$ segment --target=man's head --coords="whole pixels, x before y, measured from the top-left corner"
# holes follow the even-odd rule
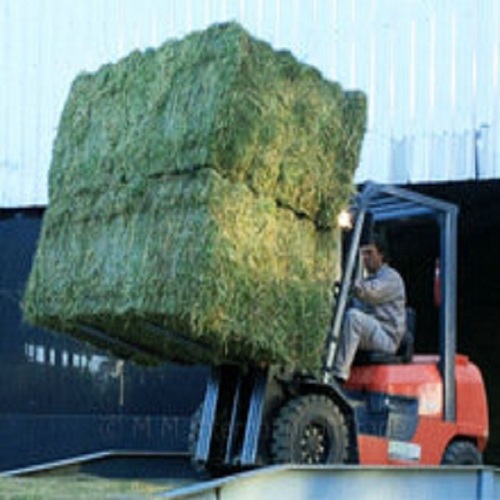
[[[384,264],[386,255],[386,247],[385,243],[378,235],[374,235],[370,240],[370,242],[364,245],[360,248],[363,264],[366,270],[371,274],[375,273]]]

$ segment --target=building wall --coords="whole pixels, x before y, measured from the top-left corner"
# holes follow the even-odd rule
[[[494,0],[143,0],[0,0],[0,207],[14,207],[0,213],[0,369],[1,437],[0,470],[95,450],[124,447],[176,449],[185,445],[187,417],[202,396],[204,373],[175,367],[152,373],[126,365],[121,373],[115,360],[101,358],[102,353],[83,349],[81,344],[23,325],[19,304],[39,229],[40,215],[30,215],[18,207],[43,206],[48,202],[47,177],[59,117],[73,79],[80,71],[94,71],[104,63],[113,62],[138,48],[154,47],[217,21],[238,20],[255,36],[269,41],[276,48],[288,48],[302,61],[320,69],[327,78],[341,82],[344,87],[364,89],[369,99],[369,122],[356,181],[371,179],[384,182],[415,183],[500,178],[500,2]],[[493,277],[486,283],[473,281],[474,275],[463,274],[461,286],[479,301],[461,320],[466,352],[472,351],[484,367],[493,402],[496,394],[494,359],[494,324],[498,324],[497,303],[487,299],[497,296]],[[492,417],[495,464],[500,461],[499,421],[495,406]],[[465,334],[469,323],[472,331],[480,333],[480,342],[473,343]],[[477,240],[475,234],[460,244],[470,251]],[[485,265],[494,257],[486,252],[474,256]],[[165,385],[180,391],[165,395]],[[482,317],[481,332],[473,315]],[[179,414],[182,421],[176,435],[175,428]],[[124,381],[125,392],[120,393],[120,381]],[[185,399],[185,388],[189,386],[190,397]]]
[[[347,88],[362,88],[369,96],[369,126],[356,179],[360,182],[367,179],[404,183],[450,180],[499,178],[500,174],[499,148],[500,140],[500,3],[494,0],[234,0],[75,0],[64,2],[57,0],[3,0],[0,4],[0,72],[2,79],[0,97],[0,208],[47,204],[47,173],[50,165],[52,145],[61,111],[72,81],[80,71],[95,71],[102,64],[115,61],[137,48],[156,47],[167,39],[181,37],[195,29],[202,29],[214,22],[238,20],[255,36],[267,40],[276,48],[289,48],[299,59],[320,69],[326,77],[340,82]]]

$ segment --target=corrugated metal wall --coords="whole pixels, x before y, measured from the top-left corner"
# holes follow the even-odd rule
[[[369,125],[357,180],[374,179],[379,181],[406,182],[500,177],[500,2],[492,0],[140,0],[75,0],[64,2],[56,0],[0,0],[0,206],[44,205],[47,201],[47,176],[58,119],[72,80],[82,70],[94,70],[104,63],[117,60],[134,49],[158,45],[168,38],[176,38],[215,22],[237,20],[256,36],[267,40],[277,48],[287,47],[301,60],[317,67],[329,78],[340,81],[346,88],[361,88],[368,93],[370,106]]]
[[[500,89],[499,85],[500,5],[497,1],[438,0],[428,1],[398,2],[407,9],[382,9],[372,17],[377,25],[373,27],[372,55],[368,63],[375,68],[370,76],[365,76],[361,85],[371,96],[370,132],[365,147],[364,163],[358,174],[360,178],[377,176],[381,180],[404,182],[435,181],[459,179],[480,179],[500,177]],[[370,158],[372,151],[370,141],[385,142],[383,161],[378,168]],[[369,24],[370,13],[360,8],[362,18],[360,24]],[[395,6],[396,2],[374,2],[378,7],[383,3],[388,7]],[[367,3],[359,0],[357,4],[363,6]]]

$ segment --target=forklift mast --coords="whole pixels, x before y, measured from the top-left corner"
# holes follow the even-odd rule
[[[440,233],[440,267],[442,303],[440,308],[439,329],[439,338],[440,370],[443,381],[444,399],[444,420],[455,422],[456,414],[454,366],[456,347],[456,301],[457,229],[458,207],[450,203],[445,202],[399,187],[375,184],[370,182],[365,185],[363,189],[355,198],[350,211],[354,222],[349,246],[344,262],[344,267],[330,328],[326,341],[322,378],[324,383],[330,383],[331,371],[351,287],[355,274],[362,237],[370,231],[372,224],[391,221],[405,221],[413,219],[433,219],[437,222]]]

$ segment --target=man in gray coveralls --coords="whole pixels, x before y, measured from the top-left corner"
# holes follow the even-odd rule
[[[385,262],[386,251],[382,240],[375,235],[369,244],[362,246],[360,250],[364,267],[368,274],[366,278],[356,281],[353,288],[354,297],[353,307],[346,311],[342,330],[336,352],[333,368],[333,375],[341,383],[346,381],[349,377],[351,364],[358,348],[362,350],[372,350],[393,353],[397,351],[400,342],[406,331],[406,296],[404,282],[399,273]]]

